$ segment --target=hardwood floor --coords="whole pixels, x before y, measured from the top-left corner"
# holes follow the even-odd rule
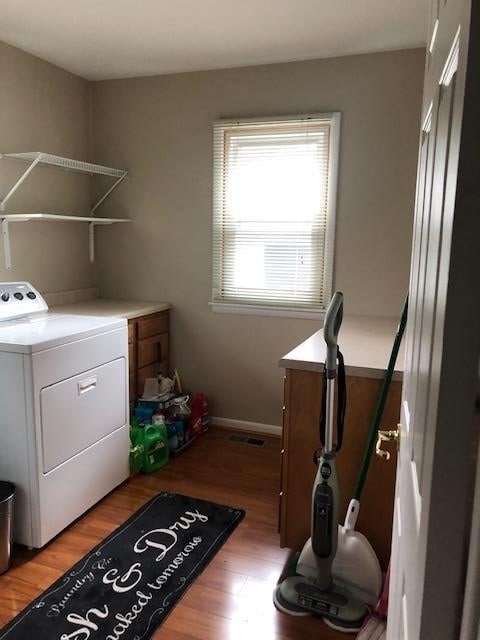
[[[4,625],[85,554],[159,491],[167,490],[246,509],[246,517],[152,637],[159,640],[257,640],[319,640],[337,640],[345,636],[329,629],[321,620],[310,617],[291,617],[278,612],[272,604],[272,592],[290,552],[279,547],[279,537],[277,532],[280,440],[268,437],[265,447],[259,448],[226,441],[229,432],[216,427],[196,441],[191,449],[156,473],[136,477],[123,484],[41,550],[32,552],[20,546],[14,549],[13,564],[9,571],[0,577],[0,625]]]

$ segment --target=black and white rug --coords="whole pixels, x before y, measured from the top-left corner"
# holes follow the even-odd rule
[[[192,582],[206,566],[245,515],[245,511],[172,493],[161,493],[134,514],[0,631],[0,640],[147,640],[162,622]]]

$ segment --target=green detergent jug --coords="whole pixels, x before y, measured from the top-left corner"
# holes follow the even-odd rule
[[[167,431],[165,425],[150,424],[145,426],[144,433],[144,457],[143,472],[151,472],[159,469],[168,463],[169,458],[168,441]]]
[[[138,425],[138,421],[134,417],[130,429],[130,449],[129,453],[130,467],[131,474],[137,473],[142,470],[144,463],[144,428]]]

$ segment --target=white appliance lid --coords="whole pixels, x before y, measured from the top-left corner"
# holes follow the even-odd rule
[[[88,316],[50,313],[47,313],[8,321],[0,322],[0,351],[9,351],[19,353],[31,353],[47,349],[119,328],[127,326],[127,322],[124,318]]]

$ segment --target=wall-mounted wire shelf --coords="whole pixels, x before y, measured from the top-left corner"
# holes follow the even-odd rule
[[[29,166],[6,195],[0,202],[0,210],[4,212],[6,203],[18,189],[24,181],[36,166],[52,167],[70,171],[85,173],[92,175],[99,175],[108,176],[116,179],[114,183],[107,191],[92,207],[90,211],[92,215],[103,202],[128,174],[128,170],[112,168],[87,162],[76,160],[42,152],[38,151],[34,152],[12,153],[0,154],[0,158],[10,159],[29,163]]]
[[[94,235],[95,227],[120,223],[130,222],[130,219],[118,218],[101,218],[58,214],[38,213],[14,213],[10,214],[0,214],[4,249],[5,266],[8,271],[12,268],[9,225],[14,222],[43,221],[88,223],[89,227],[89,252],[90,262],[94,263]]]

